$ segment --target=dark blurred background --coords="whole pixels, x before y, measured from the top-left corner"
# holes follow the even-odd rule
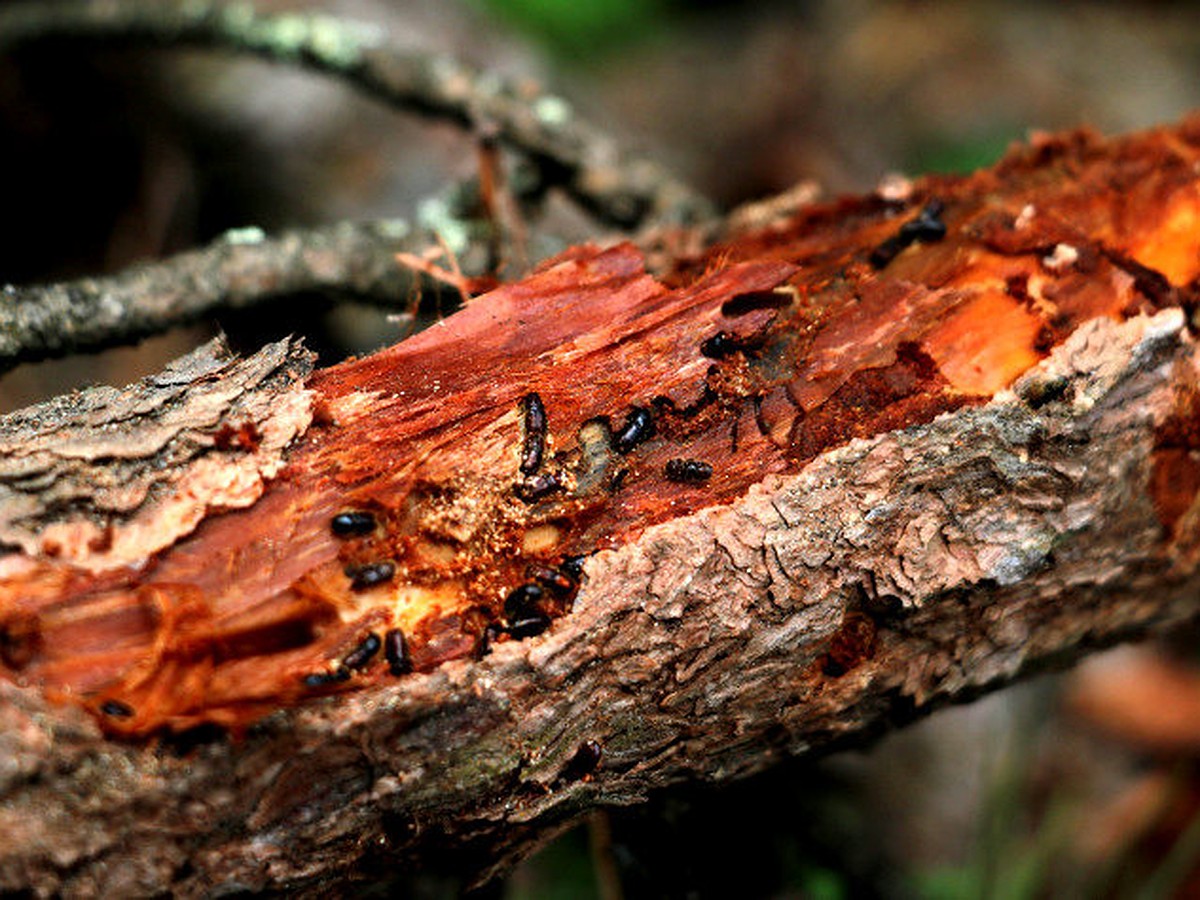
[[[1028,132],[1089,125],[1110,134],[1174,120],[1200,104],[1200,11],[1191,3],[822,0],[745,3],[673,0],[333,0],[308,3],[259,0],[262,11],[306,9],[377,23],[402,43],[451,52],[504,75],[534,78],[625,142],[668,165],[726,207],[814,179],[830,194],[869,189],[889,172],[965,171],[989,163]],[[943,712],[868,749],[790,765],[723,790],[685,790],[594,817],[486,892],[507,897],[587,897],[618,885],[628,897],[887,897],[1200,896],[1200,777],[1200,685],[1193,634],[1105,654],[1071,676],[1046,676],[968,707]],[[6,234],[0,248],[0,283],[40,282],[107,272],[203,243],[232,227],[256,225],[266,230],[386,216],[419,217],[423,200],[475,170],[475,145],[452,127],[401,115],[320,76],[206,51],[108,51],[46,43],[0,60],[0,185]],[[380,313],[312,296],[190,327],[132,348],[22,368],[0,379],[0,410],[95,381],[122,383],[152,371],[220,328],[242,347],[299,330],[328,362],[396,340],[399,328]],[[461,888],[451,872],[413,886],[413,896],[444,896]],[[588,224],[565,207],[556,213],[564,241],[588,235]]]

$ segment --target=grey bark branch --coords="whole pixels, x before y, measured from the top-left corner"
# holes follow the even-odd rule
[[[1175,411],[1180,387],[1195,382],[1200,363],[1181,310],[1172,309],[1120,323],[1100,318],[1082,326],[1044,361],[984,406],[960,409],[926,425],[853,441],[816,459],[797,474],[767,477],[735,502],[652,526],[635,541],[590,557],[574,611],[538,638],[498,645],[483,661],[458,660],[396,683],[278,712],[240,742],[208,743],[182,758],[161,748],[113,744],[78,708],[49,706],[36,690],[0,682],[0,885],[40,895],[197,896],[272,889],[313,896],[416,863],[430,848],[454,849],[479,877],[504,868],[545,834],[601,805],[629,803],[683,780],[721,782],[764,768],[783,756],[829,749],[1101,646],[1197,615],[1200,507],[1194,504],[1165,537],[1149,491],[1158,424]],[[589,773],[571,760],[591,741],[603,749],[599,767]],[[830,661],[830,648],[840,640],[859,649]]]
[[[54,37],[106,42],[145,42],[170,46],[191,45],[251,54],[280,63],[303,66],[328,74],[398,107],[450,120],[469,129],[493,131],[504,144],[530,155],[584,207],[607,224],[630,228],[653,221],[698,221],[712,215],[710,202],[655,164],[627,153],[600,129],[580,119],[563,99],[477,71],[448,55],[419,53],[392,45],[379,29],[317,15],[260,15],[247,3],[176,2],[168,3],[109,0],[105,2],[18,3],[0,10],[0,51],[31,41]]]
[[[397,251],[418,252],[432,245],[431,236],[411,229],[402,219],[364,223],[343,223],[328,228],[291,231],[269,238],[256,228],[231,231],[209,245],[159,262],[138,265],[115,275],[40,286],[5,286],[0,297],[0,372],[16,364],[82,350],[93,350],[167,330],[223,308],[239,308],[275,296],[330,289],[396,307],[412,303],[415,274],[396,263]]]

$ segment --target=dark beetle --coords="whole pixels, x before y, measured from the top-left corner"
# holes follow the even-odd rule
[[[340,538],[355,538],[360,535],[371,534],[376,527],[376,519],[372,513],[359,510],[348,510],[344,512],[339,512],[329,523],[330,530]]]
[[[544,595],[542,587],[534,583],[526,583],[519,586],[509,593],[504,603],[504,616],[510,622],[536,614],[541,614],[538,605]]]
[[[363,591],[383,584],[391,580],[395,573],[395,565],[390,562],[381,562],[347,567],[345,573],[350,579],[350,588],[354,591]]]
[[[530,564],[526,570],[526,574],[541,586],[560,596],[568,595],[576,586],[575,580],[565,573],[557,569],[538,564]]]
[[[933,198],[922,208],[917,217],[901,227],[900,233],[913,241],[936,242],[945,237],[947,228],[940,218],[945,206],[940,200]]]
[[[519,471],[526,476],[535,474],[542,464],[547,428],[547,415],[540,396],[536,393],[529,393],[522,399],[521,404],[524,411],[524,440]]]
[[[349,670],[341,666],[331,671],[308,674],[301,679],[305,687],[316,688],[346,681],[350,679],[351,675]]]
[[[382,643],[378,635],[369,632],[362,642],[343,658],[342,663],[347,669],[356,670],[365,667],[381,648]]]
[[[703,341],[700,346],[700,351],[703,356],[712,359],[723,359],[742,349],[741,343],[737,337],[724,330]]]
[[[598,767],[603,756],[601,744],[593,740],[589,740],[581,744],[574,756],[569,760],[560,773],[559,778],[564,783],[576,782],[589,777]]]
[[[392,629],[385,633],[384,640],[385,657],[389,665],[391,674],[397,676],[403,675],[412,671],[412,665],[406,640],[402,631],[398,629]]]
[[[614,448],[620,455],[628,454],[637,446],[653,437],[655,433],[655,427],[653,417],[650,411],[644,407],[633,406],[620,430],[613,436]]]
[[[331,530],[334,535],[340,537],[349,537],[366,535],[374,531],[377,525],[376,518],[371,512],[351,510],[336,514],[331,521]]]
[[[569,577],[578,582],[582,576],[584,563],[586,559],[586,555],[581,554],[564,557],[559,567],[560,570]]]
[[[668,480],[679,483],[703,483],[712,477],[713,470],[710,464],[695,459],[670,459],[665,465],[665,475]]]
[[[533,503],[549,495],[563,490],[564,486],[559,475],[554,472],[543,472],[529,475],[515,485],[514,492],[518,498],[527,503]]]
[[[100,709],[103,714],[114,718],[129,718],[134,715],[134,711],[132,707],[120,700],[110,699],[103,702]]]
[[[922,209],[915,218],[901,225],[897,233],[879,244],[870,254],[869,261],[874,268],[881,269],[885,267],[900,253],[915,242],[937,242],[946,236],[946,227],[940,218],[944,208],[942,202],[936,198],[930,200]]]
[[[544,632],[551,624],[550,618],[539,613],[511,622],[507,629],[507,633],[515,639],[519,640],[535,636]]]

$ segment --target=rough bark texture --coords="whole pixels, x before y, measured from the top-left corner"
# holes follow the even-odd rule
[[[358,224],[345,223],[328,229],[289,232],[270,239],[257,228],[233,230],[206,248],[181,254],[167,262],[146,264],[114,276],[82,279],[64,284],[4,288],[0,317],[0,371],[23,361],[100,348],[166,330],[222,308],[235,308],[269,298],[325,289],[374,299],[399,307],[410,305],[415,283],[410,273],[396,266],[396,253],[425,249],[433,239],[398,220]]]
[[[56,526],[21,514],[4,519],[22,549],[0,560],[0,650],[4,650],[0,734],[0,884],[39,893],[190,894],[287,888],[319,893],[449,848],[487,874],[597,803],[628,803],[680,780],[722,781],[759,770],[782,756],[829,748],[1113,641],[1195,615],[1200,527],[1196,348],[1188,326],[1200,257],[1200,126],[1184,126],[1108,143],[1086,134],[1036,140],[987,173],[922,181],[909,193],[811,207],[765,231],[737,235],[656,282],[632,247],[581,248],[398,347],[279,385],[315,417],[259,500],[171,535],[169,544],[112,541],[136,567],[110,565],[103,546],[64,542],[55,555],[31,536]],[[549,630],[528,637],[505,606],[513,591],[563,574],[569,599],[536,608]],[[380,663],[350,664],[363,634],[391,627],[409,636],[413,674],[394,676]],[[210,422],[230,452],[258,471],[266,442]],[[536,466],[531,459],[529,393],[544,401],[548,439]],[[373,513],[369,535],[331,535],[331,517],[348,508]],[[700,484],[665,477],[670,459],[710,464],[714,474]],[[353,588],[354,573],[385,559],[393,566],[384,582]],[[196,744],[194,726],[231,725],[238,738]],[[124,530],[160,513],[150,502],[128,510]],[[173,735],[156,743],[108,741],[104,735]],[[580,580],[563,559],[590,553]],[[558,481],[544,493],[528,479],[549,475]],[[178,465],[191,472],[207,458],[189,454]]]
[[[136,564],[191,532],[209,513],[249,506],[262,495],[264,484],[283,468],[283,449],[307,429],[311,419],[311,399],[302,382],[312,371],[312,356],[295,342],[274,343],[247,360],[234,360],[215,340],[140,384],[123,390],[95,387],[0,419],[0,543],[21,548],[26,558],[44,555],[98,571]]]

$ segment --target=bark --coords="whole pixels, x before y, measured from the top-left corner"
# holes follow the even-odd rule
[[[434,244],[433,237],[412,228],[401,219],[285,233],[272,239],[256,228],[233,230],[205,248],[183,253],[167,261],[140,265],[116,275],[41,286],[5,286],[0,318],[0,371],[26,361],[100,348],[158,333],[221,309],[238,308],[275,297],[331,290],[402,308],[411,306],[417,282],[396,264],[396,253],[423,250]]]
[[[308,374],[304,352],[289,342],[237,363],[210,347],[137,389],[32,410],[4,422],[3,539],[14,549],[0,560],[0,707],[1,885],[46,894],[202,894],[279,889],[321,894],[447,853],[482,879],[597,805],[630,803],[680,781],[729,781],[791,755],[826,751],[1094,648],[1195,616],[1200,526],[1196,351],[1190,323],[1200,262],[1200,122],[1107,142],[1084,132],[1033,141],[985,173],[920,180],[908,191],[811,206],[762,230],[737,233],[655,280],[634,246],[576,248],[521,282],[499,288],[433,328],[377,355]],[[368,634],[405,636],[407,658],[371,656]]]

